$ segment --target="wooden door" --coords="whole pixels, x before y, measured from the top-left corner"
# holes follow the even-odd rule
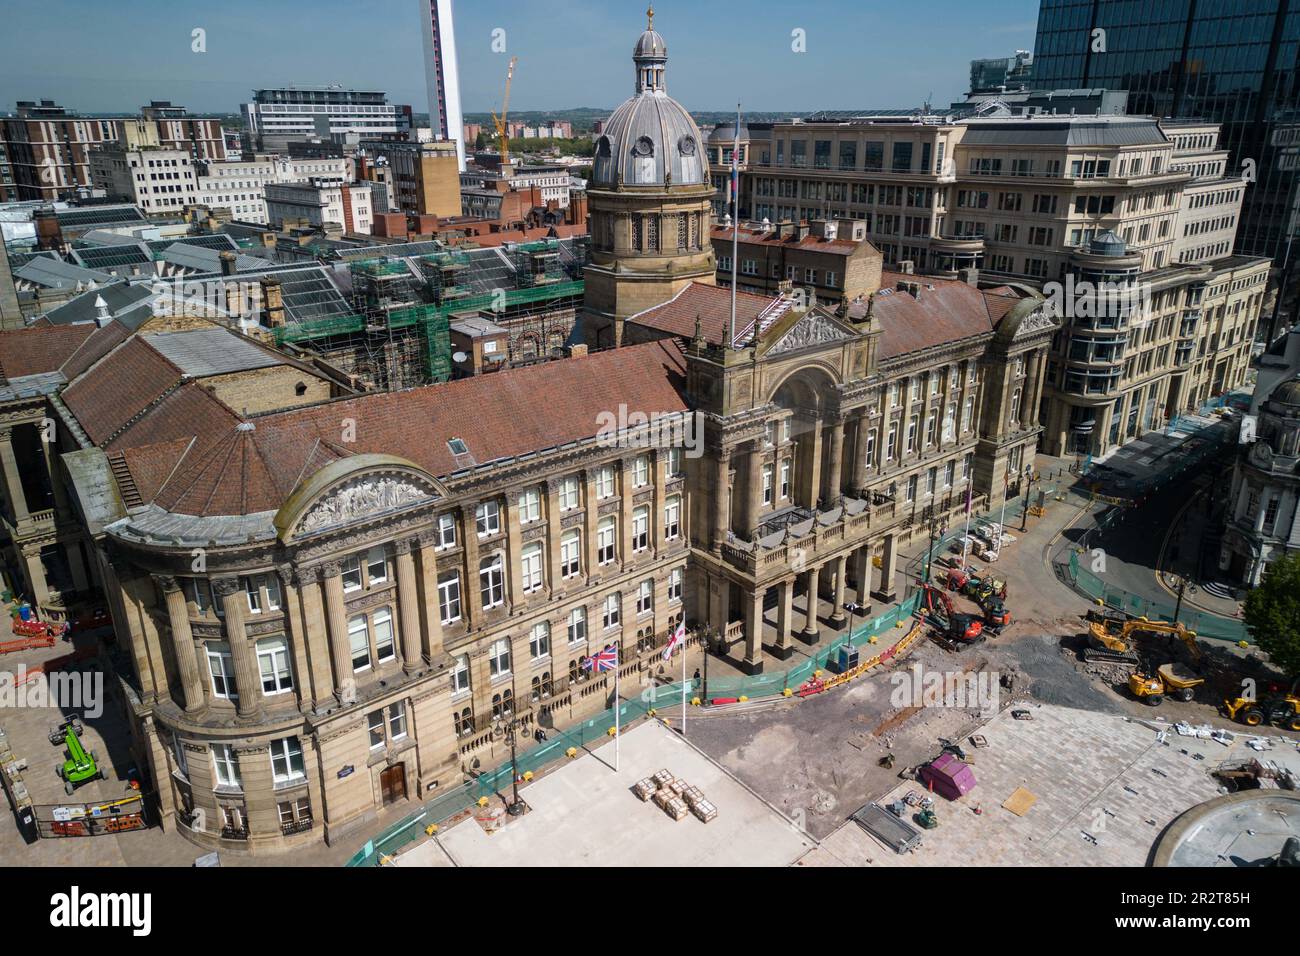
[[[381,771],[380,780],[383,806],[387,806],[399,800],[405,799],[407,795],[404,763],[400,763]]]

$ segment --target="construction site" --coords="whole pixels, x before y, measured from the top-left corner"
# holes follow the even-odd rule
[[[451,248],[435,242],[399,244],[349,250],[330,266],[330,276],[345,298],[325,314],[276,327],[274,334],[276,345],[291,345],[318,355],[355,378],[359,386],[377,390],[397,390],[445,381],[454,376],[450,326],[466,320],[485,319],[509,333],[508,362],[517,365],[562,356],[568,344],[582,299],[586,244],[579,239],[553,239],[485,248]],[[294,274],[280,274],[281,285],[294,282]]]

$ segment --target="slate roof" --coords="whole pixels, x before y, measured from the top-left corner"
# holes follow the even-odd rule
[[[694,335],[696,317],[699,316],[702,334],[706,341],[716,345],[726,341],[730,319],[731,292],[729,288],[694,281],[682,289],[673,299],[628,317],[627,323],[653,329],[666,334],[691,339]],[[761,316],[779,307],[777,298],[738,290],[736,294],[736,330],[738,334],[755,323]]]

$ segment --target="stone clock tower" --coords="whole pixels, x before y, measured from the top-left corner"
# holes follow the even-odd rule
[[[613,113],[596,141],[592,176],[588,186],[590,218],[590,263],[585,270],[584,337],[590,348],[607,348],[622,344],[623,319],[672,298],[692,281],[714,283],[715,265],[710,239],[710,204],[713,194],[704,145],[699,130],[686,109],[666,94],[665,81],[667,50],[663,37],[653,29],[653,9],[648,12],[649,24],[634,48],[635,94]]]

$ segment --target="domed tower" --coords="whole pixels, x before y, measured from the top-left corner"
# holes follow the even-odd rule
[[[622,345],[624,318],[672,298],[692,281],[714,283],[715,265],[710,239],[710,201],[712,196],[706,151],[698,128],[686,109],[667,95],[665,83],[667,48],[663,37],[653,29],[653,11],[649,9],[647,28],[634,46],[635,94],[612,113],[595,145],[593,168],[587,191],[591,231],[589,264],[585,270],[584,337],[592,348]]]

